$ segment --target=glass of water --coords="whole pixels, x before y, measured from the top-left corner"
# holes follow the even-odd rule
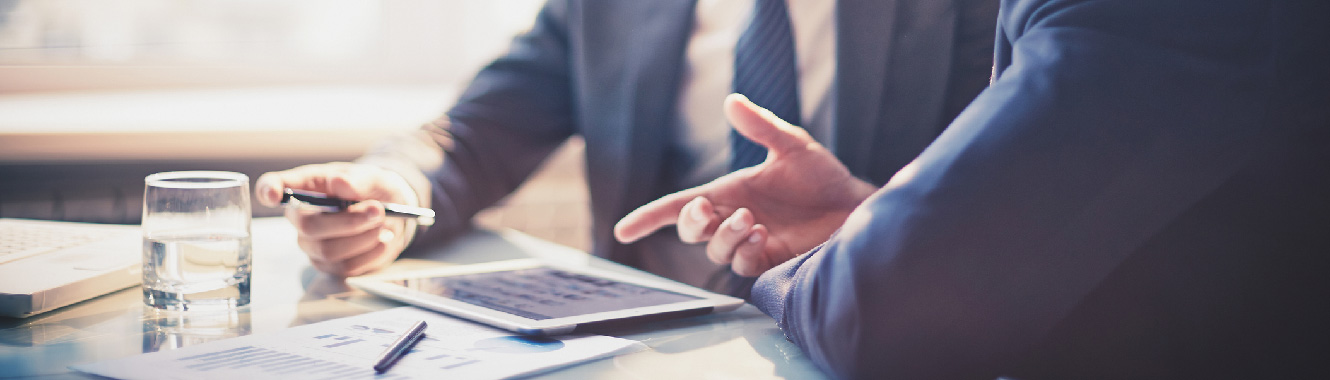
[[[207,171],[160,172],[146,177],[146,184],[142,222],[144,252],[143,261],[143,294],[145,304],[159,309],[183,311],[205,309],[209,310],[228,309],[246,305],[250,302],[251,254],[249,179],[242,173]]]

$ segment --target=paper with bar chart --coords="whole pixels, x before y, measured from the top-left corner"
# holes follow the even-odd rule
[[[302,379],[432,379],[436,378],[497,379],[522,375],[606,357],[643,350],[647,346],[634,341],[600,335],[577,335],[552,338],[527,337],[412,307],[403,307],[291,328],[274,333],[253,335],[211,342],[170,351],[145,354],[127,358],[71,366],[74,370],[114,378],[151,379],[212,379],[281,378],[285,380]],[[371,367],[380,354],[408,327],[421,319],[428,324],[424,337],[386,373],[376,374]]]

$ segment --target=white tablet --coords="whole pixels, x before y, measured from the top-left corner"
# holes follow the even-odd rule
[[[560,335],[598,326],[696,315],[734,310],[743,304],[743,300],[679,284],[633,277],[594,268],[561,266],[534,259],[523,259],[441,268],[417,272],[366,276],[348,279],[348,284],[370,293],[523,334],[534,335]]]

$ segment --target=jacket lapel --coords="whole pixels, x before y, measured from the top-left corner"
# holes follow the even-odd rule
[[[620,175],[609,177],[622,180],[606,192],[608,204],[616,205],[611,223],[635,208],[660,196],[660,170],[667,141],[676,120],[676,104],[686,46],[692,31],[695,0],[666,0],[644,1],[634,0],[638,5],[638,13],[632,19],[638,23],[624,32],[631,33],[625,68],[625,85],[621,94],[629,107],[624,118],[627,125],[618,126],[619,134],[615,142],[628,159],[614,164]]]
[[[839,38],[836,153],[853,173],[880,185],[890,178],[897,170],[910,162],[940,134],[950,120],[942,120],[950,92],[955,50],[958,6],[975,9],[976,5],[958,4],[953,1],[923,0],[844,0],[838,10]]]
[[[888,60],[896,18],[895,16],[898,0],[840,0],[837,5],[836,14],[837,19],[836,106],[833,143],[833,148],[837,156],[855,174],[863,173],[867,167],[879,114],[887,70]]]

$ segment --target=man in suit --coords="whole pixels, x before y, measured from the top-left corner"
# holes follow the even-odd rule
[[[314,165],[263,175],[256,186],[256,199],[274,205],[283,186],[318,191],[361,202],[345,213],[331,215],[287,213],[300,232],[300,243],[316,267],[331,273],[354,276],[390,263],[409,241],[439,240],[466,228],[472,216],[510,193],[561,143],[573,135],[585,138],[595,254],[701,286],[717,267],[706,259],[699,247],[683,244],[665,233],[630,246],[617,245],[611,233],[613,223],[634,208],[670,192],[704,183],[728,172],[731,133],[718,105],[744,71],[737,62],[753,13],[757,3],[788,14],[786,62],[797,71],[794,111],[802,114],[801,123],[857,176],[879,185],[922,150],[986,84],[990,76],[995,0],[845,0],[833,2],[816,0],[662,0],[644,1],[550,0],[529,32],[515,39],[508,52],[480,71],[449,113],[415,134],[383,145],[355,163]],[[427,205],[440,213],[435,225],[419,232],[394,219],[385,219],[379,201]],[[748,41],[774,34],[765,28]]]
[[[1326,2],[1295,0],[1002,0],[994,81],[932,145],[881,189],[869,195],[808,136],[737,96],[727,101],[727,112],[738,129],[773,151],[764,164],[655,201],[622,220],[615,233],[629,241],[662,225],[679,222],[679,231],[707,236],[722,259],[781,260],[788,252],[822,245],[761,275],[752,298],[825,371],[842,378],[1161,378],[1326,378],[1324,358],[1330,351],[1326,295],[1330,293],[1330,102],[1330,26],[1322,18],[1330,9]],[[826,242],[793,233],[821,230]],[[843,186],[818,186],[820,178],[836,179]],[[704,199],[712,213],[692,214]],[[777,194],[797,202],[766,202]]]

